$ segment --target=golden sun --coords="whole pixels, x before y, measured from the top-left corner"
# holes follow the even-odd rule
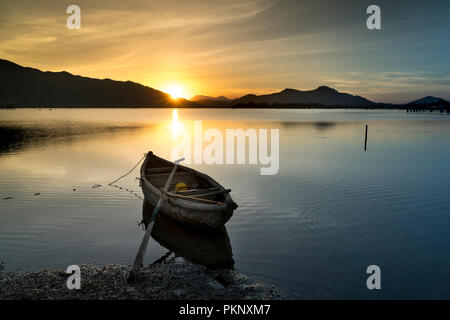
[[[183,89],[181,86],[177,85],[173,85],[164,90],[164,91],[168,93],[171,97],[171,98],[175,100],[179,98],[185,98],[184,95]]]

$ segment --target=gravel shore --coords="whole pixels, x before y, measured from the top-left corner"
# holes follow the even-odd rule
[[[44,270],[33,272],[2,272],[0,266],[0,299],[64,300],[69,299],[92,300],[120,300],[124,299],[139,300],[145,299],[160,300],[195,299],[199,300],[210,299],[218,300],[247,299],[280,299],[280,294],[274,287],[250,279],[232,270],[211,271],[202,266],[191,263],[179,258],[175,258],[141,269],[139,281],[131,284],[127,283],[130,266],[108,265],[99,267],[90,265],[81,265],[81,289],[68,290],[66,283],[69,276],[64,270]]]

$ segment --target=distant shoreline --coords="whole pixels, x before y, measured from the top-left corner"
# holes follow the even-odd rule
[[[116,107],[47,107],[0,107],[1,110],[29,109],[46,110],[61,109],[220,109],[243,110],[259,110],[263,109],[276,110],[311,110],[315,109],[326,110],[405,110],[413,112],[440,112],[441,110],[444,112],[450,113],[450,107],[448,106],[442,108],[434,106],[422,106],[401,105],[390,107],[386,106],[380,107],[370,107],[336,106],[329,106],[301,107],[281,106],[283,107],[267,106],[250,106],[228,107],[212,107],[208,106],[188,107],[171,107],[167,106],[159,107],[124,107],[120,106]]]

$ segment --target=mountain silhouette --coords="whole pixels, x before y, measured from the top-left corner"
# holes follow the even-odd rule
[[[223,96],[215,97],[206,96],[202,95],[196,95],[189,100],[193,102],[199,107],[214,108],[224,108],[231,107],[231,100]]]
[[[96,79],[74,75],[67,72],[43,72],[39,70],[20,66],[12,62],[0,59],[0,106],[13,105],[17,107],[80,107],[114,108],[125,107],[141,108],[164,107],[190,107],[195,105],[185,99],[173,100],[168,94],[140,84],[129,81],[116,81],[109,79]]]
[[[336,106],[369,107],[376,105],[377,104],[362,97],[340,92],[332,88],[325,86],[321,86],[314,90],[304,91],[287,88],[280,92],[258,96],[253,94],[250,94],[237,99],[233,100],[232,105],[253,104],[257,105],[260,104],[318,104],[332,106]]]
[[[228,102],[232,101],[224,96],[214,97],[213,97],[201,95],[196,95],[189,100],[191,101],[195,101],[193,102],[206,100],[213,101],[224,101]]]
[[[441,98],[439,98],[431,96],[427,96],[420,99],[416,100],[415,100],[409,103],[410,104],[445,104],[447,101]]]
[[[64,71],[60,72],[44,72],[34,68],[24,67],[9,61],[0,59],[0,107],[12,107],[84,108],[168,108],[185,107],[234,108],[245,107],[278,108],[341,107],[364,108],[368,107],[387,108],[404,108],[405,105],[382,104],[373,102],[360,96],[343,93],[326,86],[321,86],[313,90],[305,91],[288,88],[276,93],[261,95],[250,94],[231,100],[223,96],[215,97],[200,95],[194,96],[190,101],[182,98],[175,100],[171,98],[169,94],[131,81],[117,81],[109,79],[98,79],[74,75]],[[449,101],[439,98],[428,96],[408,103],[411,104],[437,104],[448,105]]]

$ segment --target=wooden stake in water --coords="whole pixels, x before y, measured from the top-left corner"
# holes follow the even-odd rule
[[[365,136],[365,144],[364,149],[366,152],[367,147],[367,143],[368,131],[368,125],[366,125]]]
[[[177,169],[179,163],[185,159],[183,158],[178,160],[173,163],[175,164],[169,177],[164,187],[159,200],[156,206],[153,211],[151,218],[151,221],[148,226],[143,239],[140,246],[128,279],[128,283],[137,280],[140,269],[143,263],[144,254],[145,254],[154,223],[159,211],[162,204],[166,199],[167,197],[165,193],[167,192],[171,184],[174,175]]]

